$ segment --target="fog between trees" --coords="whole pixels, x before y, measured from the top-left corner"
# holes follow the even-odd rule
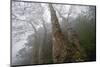
[[[12,1],[12,10],[11,14],[12,26],[11,24],[12,30],[12,52],[12,65],[21,65],[34,64],[53,63],[73,62],[86,61],[92,61],[96,60],[96,43],[95,38],[96,40],[95,33],[96,20],[95,15],[95,6],[76,5],[55,4],[43,3],[26,2],[22,2]]]

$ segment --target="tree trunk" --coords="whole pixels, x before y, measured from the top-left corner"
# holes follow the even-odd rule
[[[53,59],[54,63],[70,62],[74,62],[75,61],[80,60],[80,53],[77,49],[77,48],[80,49],[79,46],[80,45],[78,39],[77,41],[77,37],[75,40],[74,35],[74,33],[72,33],[71,29],[67,28],[71,31],[68,31],[68,39],[66,40],[60,28],[60,27],[56,13],[56,12],[53,7],[52,4],[49,4],[51,15],[52,30],[53,45]],[[75,44],[76,45],[77,43],[77,47],[74,46],[73,43],[69,42],[72,40],[69,39],[73,39],[74,37],[74,41],[73,41]]]
[[[58,24],[58,20],[56,14],[56,13],[52,5],[53,4],[49,4],[51,15],[52,28],[52,32],[53,44],[53,59],[54,63],[58,63],[65,62],[66,55],[68,55],[67,52],[67,48],[69,44],[65,39],[63,34],[62,34],[59,23]],[[66,61],[67,61],[67,60],[66,59]]]
[[[42,23],[44,28],[44,32],[43,39],[42,43],[39,48],[39,64],[47,63],[47,60],[46,62],[47,59],[47,55],[46,57],[47,49],[46,51],[47,45],[47,32],[45,24],[45,22],[42,18]]]
[[[32,27],[34,29],[35,35],[34,33],[35,39],[35,43],[33,45],[33,58],[32,56],[33,61],[31,61],[35,64],[38,64],[39,62],[39,53],[38,55],[39,51],[39,43],[36,41],[39,39],[38,32],[35,27],[32,23],[33,22],[29,22],[29,23]]]

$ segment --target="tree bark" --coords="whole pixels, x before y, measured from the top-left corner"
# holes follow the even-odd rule
[[[65,62],[65,60],[67,63],[67,60],[66,60],[65,59],[68,54],[67,51],[68,53],[67,48],[69,44],[65,39],[64,36],[61,31],[60,26],[58,22],[58,21],[55,10],[54,9],[52,5],[53,4],[49,4],[51,15],[52,31],[53,45],[53,59],[54,63],[58,63]],[[69,63],[70,61],[71,60],[68,61]]]
[[[52,30],[53,45],[53,59],[54,63],[70,62],[80,61],[80,53],[77,49],[77,48],[80,49],[79,44],[80,46],[79,41],[75,36],[77,36],[73,33],[71,28],[69,26],[68,30],[69,28],[69,32],[67,29],[68,34],[66,35],[68,35],[68,39],[66,40],[61,30],[58,20],[56,13],[56,12],[53,7],[52,4],[49,4],[51,16]],[[68,23],[68,20],[65,21]],[[71,43],[72,40],[73,43]],[[69,13],[68,16],[70,15]]]

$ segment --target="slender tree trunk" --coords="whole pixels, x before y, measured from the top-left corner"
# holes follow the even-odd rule
[[[42,22],[44,23],[42,23],[44,28],[44,32],[42,44],[39,46],[39,64],[42,64],[48,62],[44,60],[48,59],[46,58],[46,54],[44,54],[48,52],[45,52],[47,47],[46,48],[47,40],[46,42],[47,38],[47,32],[45,24],[45,22],[42,18]]]
[[[51,55],[52,57],[51,53],[51,49],[52,51],[51,47],[52,49],[50,42],[50,36],[49,38],[50,35],[47,30],[46,23],[43,18],[42,20],[43,24],[42,22],[44,29],[43,41],[41,45],[40,44],[39,53],[39,62],[40,64],[47,63],[51,63],[52,62],[52,58]]]
[[[34,30],[35,34],[34,33],[35,39],[35,43],[33,45],[33,58],[32,56],[33,62],[32,60],[33,64],[38,64],[39,62],[39,53],[38,55],[39,51],[39,43],[37,41],[39,38],[40,37],[36,35],[38,35],[38,32],[35,27],[32,23],[33,22],[29,22],[30,25],[31,23],[31,25]]]

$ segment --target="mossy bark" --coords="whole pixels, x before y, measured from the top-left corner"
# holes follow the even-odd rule
[[[52,29],[52,33],[53,45],[53,62],[56,63],[69,62],[80,61],[80,53],[81,55],[80,51],[79,40],[74,37],[74,32],[73,34],[70,30],[68,33],[69,38],[66,40],[61,30],[58,20],[56,13],[56,12],[53,7],[52,4],[49,4],[51,16]],[[72,42],[74,43],[71,43]]]

